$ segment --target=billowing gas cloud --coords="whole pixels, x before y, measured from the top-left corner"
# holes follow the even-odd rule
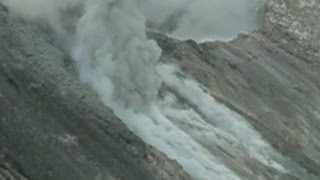
[[[109,92],[112,92],[112,96],[113,100],[122,100],[123,103],[135,109],[141,110],[145,110],[156,97],[158,89],[161,83],[156,73],[156,65],[161,54],[161,50],[154,40],[150,40],[146,37],[145,18],[140,8],[143,1],[139,0],[120,0],[116,1],[110,0],[94,0],[86,2],[84,15],[78,20],[76,35],[72,55],[75,60],[79,70],[81,79],[82,79],[93,86],[100,85],[99,80],[111,81]]]
[[[95,82],[101,80],[111,82],[107,91],[111,93],[110,98],[121,102],[135,109],[145,110],[155,98],[161,83],[156,74],[155,68],[161,53],[161,50],[153,40],[149,40],[146,36],[145,17],[141,8],[146,0],[44,0],[1,0],[2,3],[8,6],[11,11],[28,20],[47,23],[56,33],[59,39],[67,40],[68,47],[77,67],[82,80],[94,86]]]
[[[240,32],[248,32],[254,30],[257,25],[258,21],[256,14],[262,9],[264,5],[268,0],[160,0],[141,0],[138,5],[142,11],[146,19],[148,28],[166,33],[174,37],[182,39],[193,39],[198,41],[213,40],[229,40],[233,38]],[[89,2],[93,3],[96,0],[0,0],[4,4],[10,7],[12,11],[21,15],[21,16],[30,20],[45,21],[61,36],[66,34],[66,27],[73,26],[71,20],[74,21],[74,16],[79,16],[85,2]]]
[[[263,7],[265,0],[164,0],[160,1],[154,0],[149,0],[145,5],[144,9],[147,17],[150,28],[165,32],[175,37],[183,39],[194,39],[198,41],[211,40],[229,40],[235,37],[240,32],[249,32],[255,29],[258,20],[256,15],[261,8]]]

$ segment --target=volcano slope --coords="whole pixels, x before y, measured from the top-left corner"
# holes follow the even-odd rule
[[[143,142],[126,128],[111,110],[103,106],[93,91],[78,80],[71,68],[69,57],[55,45],[52,34],[35,25],[26,22],[9,13],[5,7],[0,5],[0,179],[71,179],[191,179],[177,163]],[[287,171],[269,167],[255,160],[246,154],[237,153],[236,149],[227,150],[218,146],[212,149],[212,153],[219,157],[224,164],[242,179],[304,179],[320,179],[320,98],[320,80],[319,76],[320,44],[320,3],[314,0],[274,0],[266,7],[260,29],[250,34],[241,34],[231,42],[209,42],[198,44],[192,40],[180,41],[155,33],[149,33],[150,37],[156,40],[163,51],[161,61],[176,64],[184,72],[207,88],[218,101],[239,114],[283,157],[289,158]],[[303,176],[309,174],[308,178]]]
[[[1,116],[0,155],[0,179],[72,179],[76,180],[85,179],[124,179],[188,179],[188,177],[177,164],[145,144],[130,132],[111,111],[103,107],[97,97],[86,87],[81,84],[67,67],[63,51],[50,44],[50,36],[38,28],[10,15],[2,5],[0,9],[1,53],[1,87],[0,112]]]

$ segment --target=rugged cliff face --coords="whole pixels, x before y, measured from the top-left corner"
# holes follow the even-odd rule
[[[163,51],[161,58],[162,62],[177,65],[183,72],[182,77],[187,77],[201,83],[203,89],[214,97],[221,106],[214,106],[210,111],[215,116],[221,116],[222,120],[231,114],[253,127],[255,132],[249,129],[231,130],[218,122],[207,120],[207,113],[196,107],[195,102],[189,99],[169,82],[164,82],[159,94],[159,101],[169,93],[175,94],[179,106],[192,107],[207,123],[205,129],[195,124],[172,119],[174,123],[200,144],[222,164],[236,174],[239,179],[252,180],[288,179],[315,180],[320,179],[320,98],[319,62],[320,58],[320,3],[315,0],[274,0],[266,7],[260,28],[250,34],[241,34],[231,42],[209,42],[198,44],[192,40],[179,41],[157,33],[149,33],[150,37],[156,40]],[[93,90],[79,81],[72,68],[69,56],[55,44],[54,36],[42,26],[31,24],[20,19],[9,13],[7,9],[0,4],[0,179],[76,179],[190,179],[177,162],[169,159],[164,155],[145,143],[132,133],[111,110],[103,106]],[[255,144],[256,140],[250,136],[256,133],[269,145]],[[215,133],[216,140],[199,134],[200,130]],[[237,131],[242,131],[246,134],[238,138]],[[225,126],[230,126],[236,119],[230,118],[230,124]],[[230,134],[220,133],[221,129],[226,131]]]

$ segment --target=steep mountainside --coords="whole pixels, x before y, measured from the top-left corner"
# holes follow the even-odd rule
[[[103,107],[94,93],[87,87],[81,84],[68,68],[66,57],[63,52],[50,44],[51,38],[38,27],[29,24],[9,15],[5,8],[0,6],[0,51],[1,56],[0,77],[0,114],[1,118],[0,131],[0,179],[20,178],[16,173],[20,173],[28,179],[66,179],[70,180],[91,179],[145,179],[188,179],[188,177],[175,162],[168,160],[161,154],[134,136],[109,109]]]
[[[216,106],[232,114],[252,126],[262,139],[269,144],[271,150],[265,153],[263,149],[258,149],[258,155],[263,154],[267,159],[250,154],[250,146],[255,153],[255,147],[269,147],[251,142],[256,142],[254,138],[249,144],[241,143],[241,137],[237,141],[216,132],[217,141],[200,135],[196,132],[201,128],[194,124],[172,120],[175,124],[186,132],[240,178],[244,180],[295,180],[320,180],[320,64],[320,3],[316,0],[271,0],[265,10],[261,27],[251,34],[239,34],[237,38],[229,42],[207,42],[199,44],[191,40],[179,41],[158,33],[148,32],[149,36],[157,41],[162,50],[161,62],[177,65],[182,71],[182,76],[195,80],[224,107]],[[55,44],[54,36],[43,27],[25,22],[9,13],[7,9],[0,4],[0,179],[34,180],[89,179],[191,179],[178,163],[146,144],[130,131],[112,111],[103,105],[93,90],[79,81],[73,70],[69,56]],[[158,96],[163,97],[169,92],[175,95],[184,106],[192,107],[206,120],[206,113],[200,110],[191,99],[176,91],[174,84],[164,83]],[[248,138],[252,135],[250,130],[239,129],[244,132],[244,138]],[[210,128],[215,129],[220,125],[208,121]],[[216,112],[215,115],[226,115],[226,112]]]

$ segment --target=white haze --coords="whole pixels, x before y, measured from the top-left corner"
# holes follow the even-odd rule
[[[76,39],[72,54],[77,63],[80,74],[80,78],[91,84],[92,80],[87,80],[89,74],[95,73],[99,73],[99,78],[103,78],[111,81],[111,85],[113,93],[112,96],[114,100],[121,99],[123,103],[137,110],[144,110],[150,106],[150,103],[154,101],[157,95],[158,88],[160,87],[161,82],[156,73],[155,69],[162,51],[157,45],[155,41],[147,39],[145,31],[144,17],[139,8],[139,4],[144,1],[123,1],[93,0],[86,3],[85,14],[79,20],[77,26]]]
[[[160,0],[149,0],[145,5],[145,13],[151,25],[151,28],[170,34],[172,36],[182,39],[189,39],[191,38],[198,41],[213,40],[229,40],[235,37],[240,32],[249,32],[255,29],[259,20],[256,15],[263,4],[261,3],[266,0]]]
[[[86,7],[86,13],[81,17],[77,27],[76,40],[73,55],[79,68],[81,79],[95,89],[101,97],[102,102],[113,109],[117,116],[135,133],[148,143],[167,154],[171,158],[176,159],[194,179],[211,180],[213,176],[223,180],[238,180],[239,178],[231,171],[221,164],[216,162],[215,158],[200,145],[181,130],[172,124],[171,121],[164,116],[155,103],[156,97],[161,84],[160,78],[157,74],[157,64],[161,51],[154,41],[147,39],[145,33],[144,17],[139,8],[140,1],[124,1],[110,2],[103,0],[98,0],[93,3],[89,2]]]
[[[240,32],[249,32],[254,30],[258,24],[258,19],[256,15],[261,8],[269,0],[160,0],[142,0],[139,5],[142,9],[147,21],[148,28],[166,33],[174,37],[181,39],[193,39],[197,41],[218,40],[228,41],[235,37]],[[64,27],[65,23],[63,11],[81,6],[86,2],[94,2],[94,0],[0,0],[4,4],[8,6],[15,12],[27,19],[42,21],[47,21],[54,29],[61,36],[66,34]]]
[[[30,20],[36,22],[42,22],[48,24],[57,34],[59,38],[65,38],[68,36],[65,27],[65,23],[68,23],[64,13],[71,9],[80,7],[85,0],[0,0],[0,2],[8,7],[14,13],[27,20]]]
[[[269,167],[286,172],[286,168],[280,163],[280,157],[241,116],[221,104],[208,94],[202,91],[199,84],[191,80],[181,80],[174,73],[180,71],[174,67],[159,64],[161,51],[156,42],[147,38],[146,33],[146,21],[149,21],[148,27],[167,32],[182,38],[191,37],[201,40],[205,38],[214,39],[221,39],[233,37],[238,31],[252,29],[253,18],[245,19],[250,16],[255,16],[251,12],[255,2],[247,0],[206,0],[192,1],[174,0],[170,1],[142,0],[42,0],[0,0],[10,8],[12,12],[16,13],[28,20],[41,22],[46,21],[56,32],[58,36],[69,36],[71,47],[70,53],[74,60],[80,79],[91,86],[99,95],[104,104],[114,110],[115,114],[136,134],[146,142],[152,145],[172,159],[176,159],[195,180],[237,180],[241,179],[233,171],[229,169],[216,157],[184,130],[172,122],[171,118],[188,117],[188,115],[174,108],[164,108],[158,98],[158,92],[162,83],[171,87],[194,106],[211,121],[215,122],[216,127],[212,129],[213,133],[223,132],[236,142],[243,145],[252,157]],[[75,28],[73,32],[65,28],[65,18],[67,10],[76,7],[81,8],[80,14],[76,14],[75,21],[70,21]],[[165,23],[177,11],[176,21]],[[187,112],[196,112],[191,107]],[[234,16],[240,19],[233,20]],[[169,104],[165,100],[163,104]],[[193,117],[199,117],[195,113]],[[192,118],[186,120],[193,121]]]

